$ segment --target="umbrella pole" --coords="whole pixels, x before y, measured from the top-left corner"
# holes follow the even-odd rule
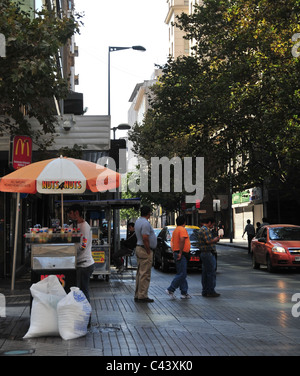
[[[14,290],[15,280],[16,263],[17,249],[18,232],[19,216],[19,210],[20,198],[20,194],[18,191],[17,196],[16,211],[15,228],[14,247],[13,263],[12,270],[11,291],[12,290]]]
[[[64,219],[64,212],[63,197],[63,193],[61,193],[61,229],[63,229]]]

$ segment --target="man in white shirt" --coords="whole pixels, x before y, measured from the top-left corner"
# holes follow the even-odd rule
[[[88,223],[84,220],[83,215],[83,210],[79,203],[71,206],[68,210],[68,216],[72,221],[77,223],[76,227],[80,229],[81,238],[80,239],[80,246],[78,250],[77,256],[76,275],[77,281],[77,285],[80,289],[85,295],[88,301],[90,302],[89,289],[89,281],[94,269],[94,262],[91,251],[92,245],[92,234],[91,229]],[[73,228],[74,224],[69,227]]]

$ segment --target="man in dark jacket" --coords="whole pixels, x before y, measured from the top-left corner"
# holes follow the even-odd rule
[[[123,260],[122,259],[123,257],[132,253],[136,246],[137,240],[135,233],[134,223],[130,222],[132,223],[128,223],[128,231],[129,233],[127,239],[125,240],[122,239],[121,243],[121,247],[118,251],[114,253],[113,258],[114,263],[120,273],[124,270]]]
[[[255,229],[253,225],[252,225],[250,220],[248,218],[247,223],[247,225],[245,227],[244,232],[242,236],[243,238],[246,232],[247,233],[248,239],[248,253],[252,252],[251,251],[251,242],[255,235]]]

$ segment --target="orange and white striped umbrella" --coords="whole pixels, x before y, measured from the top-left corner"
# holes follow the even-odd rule
[[[120,174],[114,171],[95,163],[87,161],[71,158],[62,157],[36,162],[21,168],[1,178],[0,185],[0,191],[9,192],[37,194],[37,192],[47,194],[81,194],[87,189],[93,192],[99,192],[113,189],[119,187],[120,183]]]

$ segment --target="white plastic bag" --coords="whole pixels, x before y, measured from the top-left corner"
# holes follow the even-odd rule
[[[58,303],[57,307],[58,317],[59,332],[62,338],[66,340],[77,338],[86,335],[91,312],[91,306],[84,294],[79,288],[75,287],[71,287],[70,293]]]
[[[60,300],[66,296],[66,293],[58,279],[55,275],[49,275],[49,276],[37,283],[33,284],[30,288],[31,294],[33,298],[30,321],[30,326],[28,331],[23,338],[30,338],[44,336],[59,336],[57,309],[57,305]]]

